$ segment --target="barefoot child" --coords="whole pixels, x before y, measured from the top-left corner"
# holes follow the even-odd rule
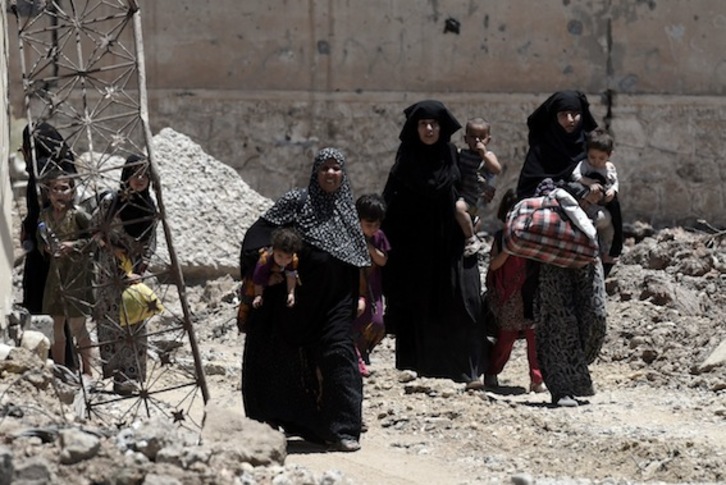
[[[54,173],[47,178],[46,188],[50,202],[50,206],[42,210],[39,217],[38,236],[43,254],[50,259],[49,271],[43,295],[43,313],[50,315],[54,322],[54,339],[51,349],[51,355],[56,364],[65,365],[66,339],[64,331],[65,324],[68,323],[72,336],[76,339],[81,359],[81,368],[84,375],[91,377],[91,340],[86,325],[86,317],[92,309],[90,271],[90,258],[85,252],[89,242],[90,216],[80,208],[74,205],[74,180],[63,173]]]
[[[379,344],[385,335],[385,329],[383,319],[383,303],[381,273],[381,269],[387,262],[390,245],[385,235],[380,227],[385,215],[385,202],[378,194],[364,194],[356,202],[356,207],[362,230],[366,240],[372,263],[370,267],[361,269],[361,285],[357,316],[353,326],[353,333],[359,357],[359,370],[364,377],[370,374],[365,364],[370,364],[369,355],[375,346]]]

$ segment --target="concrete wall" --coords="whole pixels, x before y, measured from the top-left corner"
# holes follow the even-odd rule
[[[8,88],[7,67],[8,60],[7,31],[4,27],[6,23],[6,0],[0,0],[0,24],[3,28],[0,37],[0,210],[2,214],[0,221],[0,319],[4,320],[6,315],[10,312],[12,303],[12,266],[14,257],[11,209],[13,201],[13,196],[10,184],[9,167],[10,142]]]
[[[508,167],[500,187],[514,183],[526,150],[526,117],[546,96],[556,89],[575,88],[587,92],[599,121],[610,124],[617,143],[616,162],[622,174],[622,199],[626,220],[643,219],[659,225],[691,222],[699,217],[724,226],[722,157],[726,148],[717,135],[725,119],[723,94],[726,78],[726,10],[720,0],[673,2],[650,0],[533,1],[455,0],[272,0],[265,2],[241,2],[237,0],[141,0],[153,130],[169,125],[200,142],[210,154],[236,168],[252,187],[271,198],[292,186],[306,183],[314,150],[332,143],[348,152],[355,191],[380,191],[394,156],[404,107],[422,98],[435,97],[447,103],[460,120],[481,114],[494,123],[494,148]],[[11,67],[14,103],[19,102],[17,62]],[[459,32],[445,32],[447,19],[457,20]]]

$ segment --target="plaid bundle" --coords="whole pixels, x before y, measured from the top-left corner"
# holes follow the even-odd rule
[[[565,268],[575,268],[584,266],[594,260],[598,254],[598,245],[596,239],[590,238],[567,217],[556,198],[552,195],[524,199],[515,205],[508,215],[504,230],[504,247],[507,252],[514,255]]]

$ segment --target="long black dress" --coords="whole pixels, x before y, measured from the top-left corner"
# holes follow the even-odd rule
[[[464,236],[455,219],[455,186],[459,178],[455,148],[449,142],[451,135],[461,126],[439,101],[423,101],[406,109],[407,120],[400,135],[401,143],[384,191],[384,197],[388,207],[383,229],[391,244],[388,263],[383,269],[383,282],[386,305],[385,324],[396,336],[396,366],[400,369],[411,369],[424,376],[449,378],[459,382],[468,382],[477,378],[486,370],[484,326],[481,321],[480,277],[476,257],[463,258]],[[417,128],[420,119],[436,119],[441,127],[438,143],[426,145],[420,141]]]
[[[370,262],[346,175],[340,188],[333,194],[325,193],[317,183],[318,166],[333,157],[344,167],[344,157],[336,149],[322,149],[316,157],[310,184],[304,197],[298,189],[288,192],[256,223],[247,231],[243,245],[243,252],[268,244],[271,228],[291,224],[301,235],[305,246],[299,254],[298,274],[301,284],[297,289],[295,307],[287,308],[285,284],[270,285],[265,289],[263,306],[249,315],[242,370],[242,393],[246,413],[250,418],[284,428],[287,432],[299,435],[310,441],[335,443],[347,439],[359,439],[361,427],[362,383],[351,333],[358,295],[359,271]]]
[[[326,253],[307,244],[299,256],[298,274],[303,284],[297,289],[296,306],[290,309],[286,307],[286,289],[284,284],[272,285],[265,290],[263,307],[251,313],[246,337],[242,380],[244,402],[246,414],[253,419],[281,426],[287,431],[313,441],[333,441],[346,437],[359,438],[361,422],[362,383],[357,366],[357,359],[350,336],[358,279],[358,268],[335,259]]]

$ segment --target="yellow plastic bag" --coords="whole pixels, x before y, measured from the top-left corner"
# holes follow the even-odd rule
[[[122,294],[122,302],[119,321],[122,327],[129,324],[134,325],[139,323],[159,313],[163,312],[164,308],[161,302],[151,288],[143,283],[136,283],[126,288]]]
[[[147,319],[164,311],[164,307],[153,290],[143,283],[139,282],[129,286],[123,291],[121,303],[119,321],[121,326],[132,325],[138,324]],[[132,272],[132,265],[130,259],[125,255],[120,255],[120,267],[128,274]]]

